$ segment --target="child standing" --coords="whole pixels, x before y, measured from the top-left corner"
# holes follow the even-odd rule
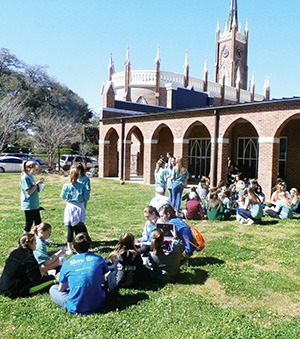
[[[38,163],[33,161],[24,161],[22,167],[22,175],[20,180],[21,194],[21,208],[25,213],[25,223],[24,232],[26,233],[30,232],[33,223],[38,226],[41,222],[40,212],[39,197],[39,184],[42,184],[44,180],[42,178],[36,182],[32,176],[38,173]]]
[[[89,193],[86,188],[84,184],[78,182],[79,175],[79,171],[75,168],[71,168],[69,178],[71,183],[64,184],[60,195],[66,202],[66,206],[64,212],[64,225],[68,227],[67,244],[68,248],[67,255],[72,253],[73,232],[76,234],[81,233],[88,233],[85,224],[85,204],[89,199]]]
[[[51,224],[46,223],[42,223],[39,225],[34,227],[34,231],[36,238],[36,248],[33,252],[35,258],[41,268],[45,268],[48,271],[62,265],[62,263],[66,260],[63,254],[67,251],[64,248],[49,252],[47,252],[46,245],[46,240],[51,236],[52,228]]]
[[[82,163],[79,163],[74,165],[74,167],[79,171],[79,175],[78,182],[79,182],[85,185],[88,192],[90,195],[91,189],[90,181],[89,177],[87,177],[86,173],[86,169],[84,167]],[[87,206],[87,202],[85,202],[85,209]]]

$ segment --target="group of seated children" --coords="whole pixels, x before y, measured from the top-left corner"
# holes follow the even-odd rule
[[[193,254],[195,247],[195,240],[189,226],[176,217],[176,213],[172,206],[164,205],[159,212],[152,206],[147,206],[144,211],[146,222],[142,237],[136,240],[132,234],[127,232],[121,235],[114,251],[105,259],[98,255],[89,252],[91,240],[87,233],[77,233],[73,241],[73,247],[77,254],[66,261],[64,255],[67,249],[63,248],[47,253],[45,241],[50,237],[52,229],[50,225],[45,222],[34,228],[34,233],[24,233],[19,240],[19,247],[10,254],[6,262],[0,281],[0,294],[13,298],[27,296],[52,285],[49,291],[51,297],[55,303],[70,313],[90,314],[99,311],[104,305],[105,301],[106,289],[112,291],[124,287],[142,286],[146,281],[161,282],[168,282],[178,274],[180,265],[186,261]],[[55,280],[53,269],[59,272],[59,284],[54,284]]]
[[[265,205],[265,196],[260,185],[256,179],[250,179],[246,182],[240,179],[238,174],[232,184],[228,187],[221,181],[217,187],[210,187],[208,178],[202,178],[197,188],[191,186],[190,192],[184,195],[182,199],[188,199],[186,207],[183,211],[185,218],[189,220],[204,220],[204,212],[209,220],[228,220],[231,215],[236,215],[236,219],[242,223],[246,223],[250,225],[261,220],[263,215],[279,219],[292,219],[294,214],[300,213],[300,199],[298,190],[294,187],[288,192],[282,179],[279,179],[273,190],[271,201],[269,205]]]

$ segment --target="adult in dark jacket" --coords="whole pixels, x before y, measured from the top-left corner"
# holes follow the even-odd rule
[[[24,297],[28,296],[29,294],[40,290],[53,283],[54,277],[53,275],[43,276],[38,264],[33,254],[33,250],[35,250],[36,244],[36,239],[34,234],[26,233],[19,238],[19,247],[11,252],[11,253],[6,261],[5,266],[0,281],[0,294],[11,298]]]

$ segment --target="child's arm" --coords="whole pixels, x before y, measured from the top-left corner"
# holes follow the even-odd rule
[[[50,265],[58,259],[58,257],[64,254],[65,254],[66,250],[67,249],[63,248],[61,249],[60,249],[56,251],[51,255],[49,259],[48,259],[44,262],[43,263],[44,266],[48,266]]]

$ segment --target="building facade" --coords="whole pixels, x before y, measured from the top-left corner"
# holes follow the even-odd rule
[[[190,183],[197,183],[202,175],[210,176],[213,184],[226,179],[227,159],[230,155],[233,162],[244,169],[244,176],[252,178],[257,177],[268,197],[278,176],[284,177],[290,187],[300,187],[299,161],[297,155],[300,138],[300,98],[271,100],[268,79],[265,80],[264,95],[255,94],[254,78],[251,81],[250,90],[247,92],[248,72],[247,60],[248,46],[248,23],[243,34],[237,19],[237,0],[231,0],[228,19],[223,35],[217,25],[216,36],[216,53],[214,82],[208,81],[206,60],[202,80],[190,77],[187,53],[184,66],[184,74],[161,72],[159,48],[155,62],[157,68],[153,71],[131,71],[129,48],[127,51],[124,72],[114,73],[113,61],[111,56],[109,66],[109,81],[103,85],[102,94],[103,105],[100,114],[99,167],[99,177],[119,177],[128,181],[132,175],[142,176],[145,183],[154,183],[153,171],[159,155],[170,152],[176,157],[182,157],[191,174]]]

